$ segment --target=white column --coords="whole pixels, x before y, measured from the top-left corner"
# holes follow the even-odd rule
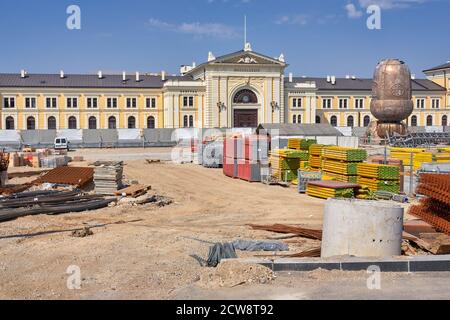
[[[228,101],[228,79],[224,77],[220,79],[220,96],[218,100],[226,105],[227,109],[229,106],[227,105]],[[227,112],[226,110],[222,110],[220,114],[220,126],[223,127],[228,127],[228,121]],[[217,104],[216,105],[216,109],[218,113],[218,111]]]
[[[173,96],[173,104],[174,106],[173,111],[174,109],[173,116],[173,127],[176,128],[180,128],[180,120],[179,122],[180,116],[180,98],[179,94],[177,94]]]

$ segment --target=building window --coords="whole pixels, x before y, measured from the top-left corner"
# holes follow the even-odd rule
[[[117,98],[107,98],[107,108],[117,108]]]
[[[339,99],[339,108],[342,109],[347,109],[348,107],[348,99],[346,98],[343,98]]]
[[[236,104],[256,104],[258,103],[258,99],[256,94],[251,90],[247,89],[243,89],[236,93],[235,98],[234,96],[233,102]]]
[[[67,98],[67,105],[66,103],[67,108],[78,108],[78,99],[76,98]]]
[[[183,127],[186,128],[188,127],[188,117],[186,114],[183,118]]]
[[[72,116],[70,118],[69,116],[68,123],[68,129],[77,129],[77,121],[76,117]]]
[[[10,109],[15,108],[15,98],[13,97],[5,97],[4,100],[4,108],[6,109]]]
[[[292,107],[295,108],[302,108],[302,99],[300,98],[294,98],[293,101]]]
[[[27,118],[27,130],[34,130],[36,129],[35,118],[31,116]]]
[[[330,119],[330,123],[333,127],[337,127],[337,118],[336,116],[332,116]]]
[[[363,121],[364,127],[368,127],[370,124],[371,120],[370,115],[369,117],[368,115],[364,117]]]
[[[115,129],[117,128],[116,119],[114,116],[110,116],[108,119],[108,129]]]
[[[96,117],[92,116],[90,118],[89,116],[88,123],[89,129],[94,130],[92,129],[97,129],[97,121]]]
[[[192,96],[188,96],[190,97],[185,96],[184,98],[183,96],[183,107],[193,107],[194,105],[194,97]]]
[[[347,127],[354,127],[354,117],[352,116],[348,116],[347,121]]]
[[[417,116],[413,115],[411,118],[411,125],[412,127],[416,127],[417,125]]]
[[[135,129],[136,127],[136,118],[134,116],[130,116],[128,119],[128,129]]]
[[[49,97],[47,98],[46,99],[46,108],[57,108],[57,98],[55,97],[51,98]]]
[[[440,107],[440,99],[432,99],[432,109],[439,109]]]
[[[297,121],[297,116],[295,115],[293,115],[293,121],[292,121],[295,125]]]
[[[36,98],[32,97],[28,97],[26,98],[25,99],[25,108],[29,109],[32,108],[32,109],[36,108]]]
[[[433,118],[430,114],[428,117],[427,115],[426,123],[427,121],[427,126],[433,126]]]
[[[156,107],[156,98],[146,98],[146,108],[151,108],[155,109]]]
[[[359,98],[355,99],[355,109],[364,109],[364,99],[362,98]]]
[[[87,108],[96,108],[94,109],[98,108],[98,98],[87,98]]]
[[[13,117],[9,116],[5,119],[5,129],[8,130],[14,130],[15,128],[15,122]]]
[[[445,114],[442,118],[442,126],[448,126],[448,118]]]
[[[129,108],[137,108],[137,98],[127,98],[126,101],[126,107]]]
[[[56,123],[56,118],[54,116],[50,116],[47,120],[47,129],[50,130],[54,130],[58,129],[55,127],[57,126]]]
[[[155,129],[155,118],[153,116],[149,116],[147,119],[147,128],[150,129]]]
[[[194,126],[194,116],[192,115],[190,116],[189,117],[189,127],[193,128]]]
[[[321,117],[320,116],[316,116],[316,121],[315,119],[316,124],[320,124],[321,122]]]
[[[331,109],[332,107],[332,99],[330,98],[326,98],[322,99],[322,108],[325,109]]]
[[[424,109],[425,107],[425,99],[421,98],[417,99],[416,100],[416,108],[419,109]]]

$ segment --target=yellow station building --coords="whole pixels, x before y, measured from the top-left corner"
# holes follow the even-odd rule
[[[327,123],[342,127],[366,127],[373,119],[370,113],[370,107],[372,80],[358,78],[350,75],[340,78],[331,75],[325,78],[295,77],[291,74],[285,75],[287,65],[283,55],[273,58],[253,51],[248,43],[243,50],[216,58],[211,52],[206,62],[200,65],[182,66],[179,76],[169,75],[164,72],[158,74],[126,73],[113,75],[100,72],[94,75],[80,74],[34,74],[23,71],[17,74],[0,74],[0,130],[69,129],[114,129],[181,128],[185,127],[210,128],[255,127],[261,123]],[[447,126],[450,115],[450,62],[424,71],[427,79],[412,79],[415,112],[408,120],[409,126]]]

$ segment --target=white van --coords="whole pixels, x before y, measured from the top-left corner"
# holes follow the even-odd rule
[[[69,151],[69,142],[67,138],[63,137],[58,137],[60,138],[56,138],[54,144],[54,149],[57,150],[65,150]]]

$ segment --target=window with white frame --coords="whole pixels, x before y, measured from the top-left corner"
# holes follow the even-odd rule
[[[194,105],[194,97],[192,96],[186,96],[184,97],[183,98],[183,107],[193,107]]]
[[[302,98],[294,98],[293,100],[292,107],[295,108],[302,108]]]
[[[434,98],[436,99],[432,99],[432,109],[439,109],[440,107],[440,99],[438,98]]]
[[[54,109],[58,107],[57,102],[57,98],[55,97],[47,97],[46,100],[46,108],[50,109]]]
[[[355,109],[364,109],[364,98],[356,98],[355,101]]]
[[[416,108],[419,109],[425,109],[425,99],[423,98],[417,98],[416,101]]]
[[[339,101],[339,109],[347,109],[348,107],[348,98],[340,98]]]
[[[322,108],[325,109],[331,109],[332,107],[332,98],[323,98],[322,101]]]
[[[88,97],[87,100],[87,108],[94,109],[98,108],[98,98],[94,97]]]
[[[156,107],[156,98],[146,98],[146,108],[151,108],[155,109]]]
[[[76,98],[70,97],[65,100],[67,100],[66,103],[66,107],[69,108],[78,108],[78,99]]]
[[[127,98],[126,101],[126,107],[129,108],[137,108],[137,98]]]
[[[4,97],[4,101],[3,106],[5,109],[10,109],[15,108],[15,97]]]
[[[25,100],[25,108],[28,109],[32,109],[36,108],[36,98],[34,97],[26,97]]]
[[[112,98],[107,98],[107,108],[111,109],[112,108],[117,108],[118,104],[118,99],[114,97],[110,97]]]

